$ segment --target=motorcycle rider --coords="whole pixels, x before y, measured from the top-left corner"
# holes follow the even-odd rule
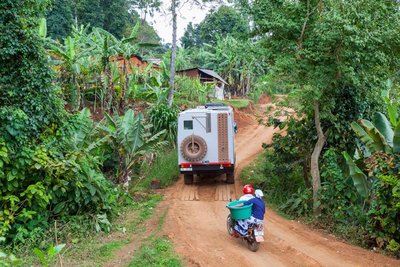
[[[258,189],[254,192],[256,197],[251,198],[244,203],[244,205],[248,205],[253,204],[252,209],[252,213],[250,218],[242,220],[237,220],[237,222],[234,227],[235,230],[242,235],[246,235],[247,233],[248,228],[249,224],[254,223],[263,223],[263,221],[265,213],[265,203],[262,199],[263,195],[263,192],[259,189]]]
[[[253,195],[255,191],[251,184],[246,184],[243,188],[243,193],[244,195],[239,198],[240,201],[244,200],[246,201],[252,198],[254,198],[254,195]]]

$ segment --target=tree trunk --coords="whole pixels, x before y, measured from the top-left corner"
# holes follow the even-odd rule
[[[318,195],[318,191],[321,185],[320,177],[319,164],[319,158],[326,141],[326,137],[323,132],[321,127],[320,118],[319,102],[315,100],[314,105],[315,126],[318,134],[318,139],[311,156],[310,170],[312,178],[313,196],[313,212],[314,216],[320,215],[320,205]]]
[[[177,19],[176,8],[177,0],[172,0],[171,8],[172,14],[172,23],[173,27],[172,42],[172,52],[171,56],[170,73],[170,88],[167,101],[168,101],[168,106],[171,107],[173,102],[174,90],[175,69],[175,64],[177,45]]]
[[[106,101],[107,105],[107,108],[112,115],[113,111],[112,109],[113,103],[114,87],[111,70],[109,65],[107,65],[105,70],[107,78],[107,86],[108,84],[107,93]]]
[[[127,74],[127,71],[126,60],[124,57],[123,64],[123,78],[124,76],[123,89],[121,99],[119,105],[119,113],[122,114],[123,114],[125,108],[126,100],[127,87],[129,82],[129,78]]]
[[[305,156],[303,164],[303,177],[306,188],[312,189],[312,185],[309,178],[310,162],[310,156],[308,155],[306,156]]]
[[[249,94],[250,90],[251,76],[249,71],[247,74],[246,89],[246,93],[245,95],[247,96]]]

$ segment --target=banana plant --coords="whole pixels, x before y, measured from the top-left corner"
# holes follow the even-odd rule
[[[372,122],[367,120],[361,119],[356,122],[352,122],[351,126],[357,136],[361,141],[364,146],[362,153],[358,153],[364,158],[368,158],[373,154],[379,152],[383,152],[387,154],[396,154],[400,153],[400,122],[397,110],[399,109],[396,104],[392,103],[388,96],[388,93],[384,93],[384,98],[388,105],[389,120],[384,114],[378,112],[374,114]],[[363,198],[367,198],[369,189],[367,177],[356,164],[347,152],[344,152],[343,154],[350,171],[350,175],[358,192]]]
[[[87,51],[84,46],[83,40],[86,35],[87,28],[81,27],[73,27],[72,35],[65,38],[62,43],[57,42],[53,40],[50,40],[49,47],[52,55],[59,59],[58,61],[55,61],[61,72],[61,77],[64,88],[69,91],[70,99],[74,112],[79,109],[81,100],[81,83],[79,82],[79,78],[81,74],[81,62],[83,58],[88,56]]]
[[[149,132],[152,125],[146,124],[143,114],[139,113],[136,117],[132,110],[128,110],[123,117],[116,114],[116,116],[112,117],[106,113],[105,116],[107,122],[104,128],[110,144],[114,151],[118,156],[119,160],[118,173],[117,171],[118,182],[127,186],[129,183],[133,166],[140,161],[143,157],[152,153],[158,153],[161,147],[167,144],[167,142],[162,140],[161,138],[165,131],[161,131],[153,135]]]
[[[367,200],[369,193],[369,185],[367,177],[363,172],[356,164],[348,153],[346,151],[342,153],[344,154],[343,155],[349,168],[350,174],[353,180],[354,185],[357,191],[360,195],[362,197]]]

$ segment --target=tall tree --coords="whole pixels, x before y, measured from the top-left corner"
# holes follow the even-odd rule
[[[103,27],[105,23],[105,14],[103,9],[104,3],[103,5],[103,0],[74,0],[74,7],[73,5],[74,13],[74,23],[77,23],[79,25],[85,25],[89,24],[91,28],[92,27]]]
[[[400,63],[398,57],[400,45],[399,34],[400,24],[399,3],[395,1],[358,0],[350,1],[323,0],[283,1],[259,0],[248,4],[254,23],[254,30],[263,43],[270,56],[270,60],[274,66],[270,77],[283,78],[286,84],[301,90],[302,112],[310,118],[314,118],[317,140],[311,156],[311,171],[313,182],[314,213],[318,216],[319,210],[318,190],[320,186],[319,165],[319,156],[327,140],[333,145],[340,146],[349,142],[346,138],[350,130],[347,122],[369,114],[380,98],[376,88],[380,88],[384,81],[398,69]]]
[[[129,34],[131,29],[136,23],[138,19],[137,14],[134,10],[130,11],[131,1],[127,0],[54,0],[51,11],[47,14],[49,33],[53,38],[59,38],[67,36],[71,30],[71,25],[75,24],[82,25],[90,25],[91,28],[95,27],[102,28],[108,31],[118,38],[122,38],[126,32]],[[135,18],[132,23],[132,14]]]
[[[47,13],[47,17],[48,33],[52,38],[56,39],[60,39],[68,35],[71,31],[71,26],[74,18],[73,13],[73,0],[55,0],[52,5],[50,9]]]
[[[184,34],[181,38],[180,40],[182,45],[184,48],[199,47],[200,45],[200,34],[198,24],[194,24],[194,26],[190,21],[186,28]]]
[[[19,143],[26,142],[32,137],[37,137],[46,129],[52,125],[58,125],[63,113],[63,105],[58,90],[52,84],[53,76],[48,67],[43,46],[43,39],[39,37],[38,32],[39,17],[44,16],[47,1],[4,0],[0,2],[0,56],[0,138],[6,136],[5,140],[15,140]]]
[[[168,106],[170,107],[172,106],[175,87],[175,64],[177,45],[177,6],[179,5],[179,1],[177,0],[173,0],[171,1],[172,23],[172,41],[170,71],[170,87],[167,98]]]
[[[224,38],[230,35],[236,38],[240,38],[247,39],[249,31],[249,22],[241,14],[241,13],[232,7],[223,5],[216,10],[210,10],[204,20],[197,25],[193,25],[189,23],[181,40],[182,44],[185,48],[191,47],[200,46],[206,43],[214,45],[217,43],[217,37]]]
[[[143,21],[146,21],[148,15],[152,16],[154,12],[159,10],[161,3],[161,1],[159,0],[131,0],[130,3],[131,7],[136,8],[140,10],[141,14],[140,14]]]
[[[128,24],[129,20],[129,11],[128,13],[129,7],[127,0],[102,0],[102,5],[104,16],[104,21],[102,27],[104,29],[111,33],[116,37],[120,39],[123,37],[124,31]]]

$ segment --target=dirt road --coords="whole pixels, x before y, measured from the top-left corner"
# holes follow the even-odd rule
[[[170,205],[164,228],[165,233],[173,242],[176,250],[184,259],[185,266],[321,266],[400,266],[400,261],[383,256],[373,252],[349,245],[340,241],[333,236],[320,233],[309,228],[299,223],[281,218],[271,210],[267,210],[265,224],[265,241],[256,253],[252,252],[242,243],[237,239],[230,237],[227,233],[225,221],[229,212],[225,207],[229,198],[239,197],[241,193],[238,177],[235,185],[228,185],[221,181],[203,181],[194,185],[184,185],[182,179],[172,187],[166,190],[165,201]],[[238,123],[239,131],[236,137],[236,151],[239,170],[253,159],[261,150],[261,144],[271,142],[274,130],[257,124],[255,118],[243,113],[237,113],[235,117]]]

